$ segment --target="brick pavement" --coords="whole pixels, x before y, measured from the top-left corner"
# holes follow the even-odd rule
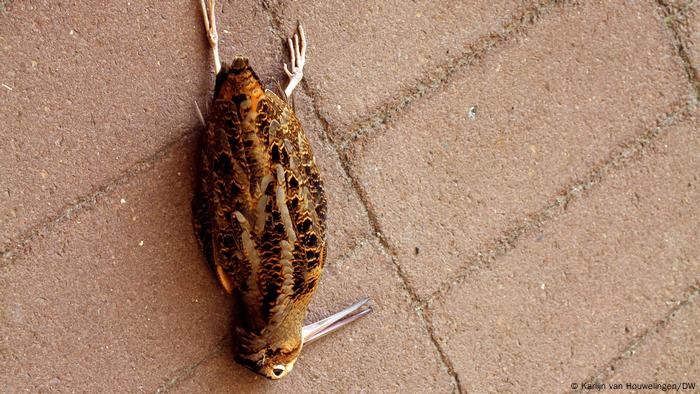
[[[245,53],[268,83],[282,77],[283,39],[300,19],[305,24],[310,43],[306,81],[296,96],[296,108],[315,149],[329,197],[329,260],[308,320],[324,316],[366,294],[374,300],[376,312],[362,322],[306,348],[294,372],[282,382],[266,382],[232,362],[230,350],[230,304],[211,275],[190,229],[190,207],[199,128],[193,102],[205,103],[212,90],[209,57],[196,2],[57,3],[0,1],[0,234],[3,252],[0,267],[0,390],[7,392],[219,392],[300,391],[394,392],[569,391],[571,383],[700,382],[698,299],[700,280],[698,68],[700,64],[700,12],[697,1],[613,2],[508,1],[463,3],[344,2],[312,3],[272,1],[249,5],[225,2],[218,13],[223,60]]]

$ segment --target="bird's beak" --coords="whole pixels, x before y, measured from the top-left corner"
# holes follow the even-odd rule
[[[303,327],[302,332],[302,337],[303,345],[312,342],[328,334],[337,330],[354,321],[359,319],[373,311],[368,298],[364,298],[351,306],[339,312],[317,322]]]

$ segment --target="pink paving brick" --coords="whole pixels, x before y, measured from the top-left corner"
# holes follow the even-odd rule
[[[662,320],[676,303],[685,299],[687,289],[698,284],[700,277],[700,249],[697,242],[700,237],[700,180],[697,175],[700,167],[700,139],[696,133],[700,120],[696,119],[667,129],[664,135],[647,149],[646,157],[610,175],[582,198],[572,203],[561,217],[520,241],[515,249],[489,267],[473,270],[440,300],[436,301],[433,310],[435,327],[438,337],[467,390],[487,387],[494,391],[526,390],[539,391],[567,391],[571,382],[581,382],[605,369],[608,363],[624,351],[634,339]],[[689,363],[677,365],[689,373],[698,370]]]
[[[558,7],[535,25],[529,32],[486,57],[482,63],[465,69],[445,90],[428,96],[408,108],[400,118],[356,143],[348,154],[355,176],[365,191],[385,237],[397,252],[401,265],[421,296],[428,295],[463,269],[468,259],[530,214],[541,210],[562,190],[574,184],[607,158],[614,147],[653,126],[655,118],[686,100],[688,91],[684,74],[652,5],[646,2],[632,3],[609,2],[604,4]],[[471,107],[476,107],[476,118],[471,121],[468,113]]]

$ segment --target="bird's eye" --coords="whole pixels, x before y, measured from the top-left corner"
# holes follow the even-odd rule
[[[273,373],[275,377],[281,377],[284,372],[284,368],[280,367],[277,367],[273,368]]]

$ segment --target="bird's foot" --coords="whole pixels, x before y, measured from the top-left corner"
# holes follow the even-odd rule
[[[218,76],[221,66],[218,48],[218,36],[216,28],[214,2],[214,0],[205,0],[208,2],[208,6],[204,0],[200,0],[201,2],[202,13],[205,27],[210,45],[211,46],[214,58],[215,72]]]
[[[287,98],[290,98],[293,91],[303,77],[303,68],[305,63],[306,41],[303,28],[301,24],[298,25],[298,34],[295,33],[293,37],[288,39],[288,43],[290,51],[290,62],[291,72],[285,62],[284,67],[285,72],[289,78],[289,82],[285,90],[285,94]]]

